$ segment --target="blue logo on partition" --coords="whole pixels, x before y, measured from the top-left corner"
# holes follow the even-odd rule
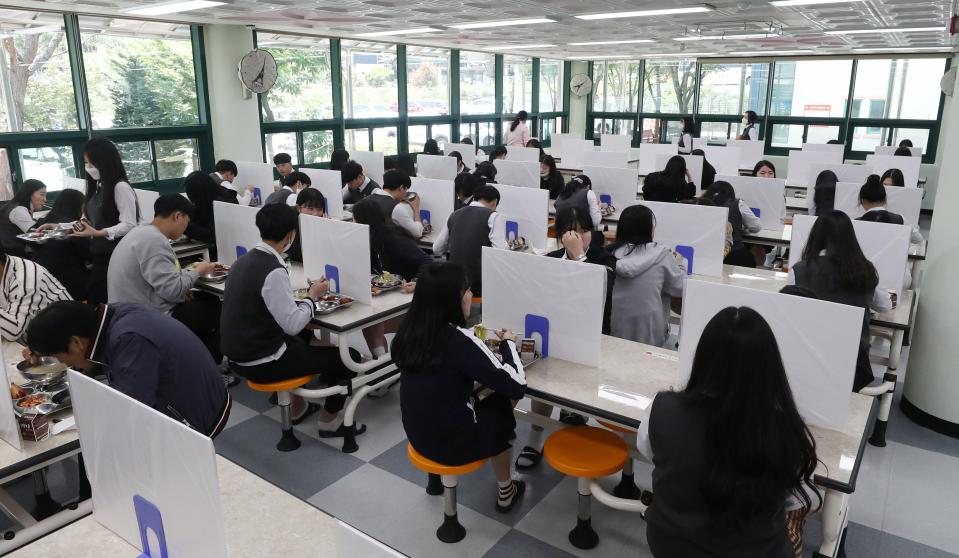
[[[236,255],[237,259],[238,259],[247,253],[248,251],[245,247],[238,245],[236,247]]]
[[[753,212],[756,217],[761,217],[761,208],[751,207],[751,211]]]
[[[608,205],[612,205],[612,200],[611,195],[607,194],[600,194],[599,198],[600,202]]]
[[[687,274],[691,276],[693,272],[694,256],[694,248],[690,246],[682,245],[676,245],[675,251],[682,256],[686,260],[687,264]]]
[[[169,558],[162,518],[160,511],[153,503],[138,495],[134,495],[133,500],[143,552],[139,558]],[[148,535],[148,531],[153,531],[159,546],[159,556],[154,556],[151,552]]]
[[[262,206],[263,201],[262,200],[262,196],[261,189],[257,187],[254,187],[253,194],[253,196],[256,201],[256,205],[258,206]]]
[[[542,347],[541,354],[542,357],[548,357],[549,351],[549,321],[546,317],[531,314],[527,314],[525,318],[525,325],[524,338],[532,338],[534,334],[538,333],[541,337],[541,343]]]
[[[431,215],[429,210],[425,210],[421,209],[420,212],[420,218],[422,222],[424,225],[432,223],[431,222]]]
[[[338,293],[340,292],[340,278],[338,268],[337,266],[327,264],[325,267],[325,277],[330,281],[331,285],[331,292]]]
[[[505,229],[506,239],[508,241],[514,240],[518,240],[520,236],[519,233],[519,224],[514,221],[506,221]]]

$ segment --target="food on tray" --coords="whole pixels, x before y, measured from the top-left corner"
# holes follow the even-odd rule
[[[230,268],[227,266],[219,263],[215,263],[214,266],[214,272],[228,272]]]
[[[527,247],[526,239],[523,237],[519,237],[513,240],[509,240],[507,243],[510,250],[514,251],[518,251],[526,249]]]
[[[520,353],[535,353],[535,339],[525,338],[521,340],[520,349]]]
[[[46,398],[45,394],[38,393],[23,398],[17,401],[17,405],[22,408],[33,408],[38,406],[46,402]]]
[[[607,217],[615,213],[616,212],[616,208],[610,204],[604,204],[600,210],[602,216]]]
[[[380,291],[392,289],[401,285],[402,283],[402,278],[387,271],[386,271],[379,275],[372,277],[371,282],[373,292],[377,294]]]
[[[353,300],[352,298],[343,296],[339,298],[339,301],[340,305],[345,305],[350,304],[354,301]]]
[[[29,395],[29,392],[23,388],[19,386],[14,383],[11,383],[10,390],[11,395],[12,399],[20,399]]]

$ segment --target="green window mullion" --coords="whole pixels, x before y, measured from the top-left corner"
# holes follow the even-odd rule
[[[397,127],[397,153],[408,153],[408,130],[409,122],[407,101],[408,103],[407,84],[407,52],[406,45],[396,45],[397,77],[398,92],[397,90],[399,123]]]
[[[495,97],[494,101],[496,116],[494,143],[498,144],[502,143],[502,130],[503,104],[504,82],[504,56],[501,54],[496,54],[494,67],[495,85]]]
[[[197,144],[199,151],[199,161],[202,168],[212,168],[215,164],[212,136],[212,125],[210,121],[210,107],[205,54],[205,40],[202,27],[194,24],[191,28],[191,33],[196,81],[197,99],[199,114],[199,122],[206,128],[206,132],[197,135]],[[258,116],[262,128],[262,111],[260,111]]]
[[[294,131],[295,135],[296,145],[297,159],[300,165],[305,165],[305,153],[303,135],[303,129],[298,129]]]
[[[151,161],[152,175],[153,176],[152,183],[152,187],[156,188],[159,179],[157,157],[155,142],[153,139],[148,142],[149,148],[149,152]]]
[[[542,137],[542,130],[539,128],[541,121],[539,117],[540,109],[539,105],[540,101],[539,97],[540,81],[540,72],[541,62],[539,57],[532,58],[532,74],[531,93],[532,97],[531,108],[531,116],[534,120],[532,130],[537,131],[537,136]]]
[[[74,14],[64,14],[64,26],[70,64],[79,129],[86,130],[92,127],[89,115],[89,101],[84,74],[82,49],[78,17]]]
[[[450,91],[450,115],[452,118],[450,125],[450,141],[454,142],[461,138],[460,131],[460,126],[461,122],[460,115],[460,88],[459,84],[460,78],[460,53],[459,49],[452,49],[450,52],[450,69],[449,73]]]
[[[343,120],[344,116],[343,103],[342,70],[341,40],[334,38],[330,40],[330,60],[332,87],[332,94],[334,119],[339,122],[338,126],[342,136],[343,130]]]

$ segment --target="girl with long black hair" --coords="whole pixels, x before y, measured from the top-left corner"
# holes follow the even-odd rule
[[[689,116],[685,116],[680,119],[681,133],[678,144],[678,152],[681,154],[690,154],[694,148],[693,143],[693,139],[695,136],[695,125],[693,117]]]
[[[685,159],[681,156],[677,155],[670,158],[664,170],[651,173],[646,177],[642,189],[645,201],[655,201],[676,203],[681,200],[693,198],[696,193],[696,185],[693,181],[687,168]]]
[[[19,257],[26,257],[26,243],[16,237],[35,228],[37,224],[33,216],[34,212],[41,210],[46,202],[47,187],[43,182],[33,179],[28,179],[23,182],[9,201],[0,208],[0,239],[4,252],[8,255]]]
[[[904,175],[900,169],[888,169],[882,174],[881,179],[883,185],[888,186],[895,186],[904,187]]]
[[[602,216],[597,195],[592,191],[590,178],[585,175],[579,175],[572,178],[557,196],[555,203],[555,209],[557,213],[568,207],[575,207],[581,212],[590,216],[592,223],[592,231],[601,230]]]
[[[836,185],[838,181],[837,175],[832,170],[824,170],[817,176],[813,192],[813,204],[809,210],[809,214],[814,216],[834,209],[836,189]]]
[[[509,147],[526,147],[531,137],[529,128],[527,127],[528,114],[525,110],[521,110],[516,115],[509,128],[506,145]]]
[[[755,267],[756,263],[754,256],[750,249],[745,246],[743,239],[745,233],[757,233],[762,229],[760,220],[744,202],[736,197],[735,191],[731,184],[725,181],[718,181],[708,188],[702,197],[711,200],[716,206],[728,208],[728,222],[732,230],[732,243],[730,251],[723,260],[725,264],[747,267]]]
[[[720,311],[705,327],[696,349],[690,377],[684,390],[658,393],[647,410],[648,418],[640,423],[637,439],[638,449],[654,464],[652,489],[656,497],[647,512],[647,541],[654,556],[694,558],[770,557],[783,558],[794,556],[784,523],[787,497],[797,498],[808,511],[819,507],[822,500],[812,480],[817,463],[815,440],[796,408],[775,336],[763,316],[748,307],[730,307]]]
[[[89,271],[86,266],[90,256],[89,243],[85,238],[69,238],[32,247],[34,261],[48,270],[68,291],[74,300],[85,300],[89,281]],[[66,223],[74,223],[82,217],[85,200],[84,194],[78,190],[66,189],[60,192],[48,214],[36,222],[39,229]]]
[[[888,211],[886,186],[882,184],[878,175],[870,175],[859,191],[859,204],[866,213],[859,219],[865,221],[874,221],[911,226],[911,243],[921,243],[924,239],[917,226],[905,222],[901,215]],[[881,217],[870,215],[875,213],[883,213]]]
[[[555,159],[551,156],[547,155],[540,161],[540,188],[548,191],[550,199],[556,200],[563,190],[565,186],[562,174],[558,171]]]

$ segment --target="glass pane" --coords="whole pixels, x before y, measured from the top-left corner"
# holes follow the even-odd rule
[[[540,59],[539,106],[539,113],[552,112],[561,112],[563,109],[563,102],[564,84],[563,73],[564,63],[559,60]]]
[[[844,117],[852,65],[852,60],[804,60],[800,61],[776,61],[771,106],[771,114],[785,116]]]
[[[363,151],[372,151],[369,139],[369,130],[366,128],[360,128],[358,129],[349,129],[345,131],[346,148],[348,151],[352,149]]]
[[[12,175],[9,162],[9,151],[5,148],[0,148],[0,200],[5,201],[11,199],[13,195],[13,184]],[[50,187],[48,184],[48,190]]]
[[[469,124],[469,135],[476,146],[491,146],[495,144],[495,122],[477,122]]]
[[[801,148],[803,143],[803,137],[804,125],[772,124],[772,132],[771,147]]]
[[[815,143],[824,144],[830,141],[837,140],[839,139],[839,126],[809,125],[807,132],[806,143]]]
[[[758,63],[754,64],[701,64],[701,83],[699,97],[699,113],[732,115],[741,114],[747,110],[752,110],[761,115],[764,111],[768,86],[770,63]]]
[[[449,85],[450,50],[427,47],[407,46],[407,112],[413,116],[449,115],[450,83]]]
[[[418,153],[422,152],[427,138],[427,125],[410,125],[408,128],[408,147],[409,153]]]
[[[542,120],[541,143],[545,146],[549,146],[551,137],[557,130],[557,118],[546,118]]]
[[[258,47],[270,52],[276,60],[278,73],[277,82],[267,94],[260,96],[264,121],[316,120],[333,118],[333,98],[329,40],[315,37],[286,35],[257,32]]]
[[[445,147],[446,143],[451,142],[451,126],[447,124],[434,124],[431,128],[433,139],[437,141],[438,145],[441,150]]]
[[[460,114],[495,114],[495,55],[475,52],[460,51]]]
[[[666,121],[666,132],[665,143],[671,143],[678,140],[682,134],[682,129],[679,121],[677,120]]]
[[[330,129],[310,132],[303,132],[304,164],[313,164],[329,162],[334,147],[333,140],[333,133]]]
[[[644,118],[642,122],[642,135],[640,139],[641,142],[650,143],[659,143],[661,120],[653,118]]]
[[[592,93],[593,107],[593,111],[600,112],[604,112],[606,93],[606,61],[593,61],[593,89]]]
[[[0,9],[0,34],[3,38],[3,56],[0,64],[0,131],[11,132],[78,129],[75,99],[62,14]]]
[[[663,61],[647,61],[644,84],[644,93],[643,112],[652,113],[670,113],[689,114],[693,108],[693,101],[696,82],[696,60],[665,60]]]
[[[154,180],[152,162],[149,142],[125,142],[116,144],[117,148],[119,152],[130,183],[150,182]]]
[[[398,116],[398,85],[396,71],[396,46],[391,44],[343,40],[342,44],[342,71],[344,112],[346,118],[381,118]]]
[[[594,82],[597,89],[593,96],[593,106],[595,111],[616,112],[634,112],[637,106],[640,81],[639,71],[640,65],[637,61],[625,61],[621,62],[607,61],[594,63]]]
[[[156,126],[194,125],[199,123],[192,45],[189,25],[84,16],[79,18],[86,79],[88,86],[93,127],[99,129]]]
[[[293,131],[286,133],[281,133],[265,134],[265,142],[267,154],[267,162],[272,162],[273,157],[279,153],[286,153],[290,155],[294,166],[299,165],[296,142],[296,135]]]
[[[373,151],[382,152],[387,155],[398,153],[398,148],[397,127],[386,127],[382,128],[373,128]]]
[[[887,128],[853,127],[852,146],[852,150],[873,153],[878,145],[886,145],[889,137],[890,130]]]
[[[945,61],[939,57],[927,59],[863,59],[858,62],[854,96],[854,100],[869,104],[869,118],[894,118],[935,120],[938,116],[938,111],[941,94],[939,83],[945,68]],[[861,116],[853,113],[853,117]]]
[[[158,140],[154,142],[157,161],[158,180],[183,178],[192,172],[200,168],[197,139],[193,138],[186,139]]]
[[[907,139],[913,142],[913,147],[922,148],[924,156],[928,151],[928,143],[930,134],[930,130],[926,129],[914,129],[900,128],[893,131],[892,145],[898,145],[903,140]]]
[[[700,126],[700,137],[708,140],[726,140],[730,138],[729,132],[730,124],[725,122],[702,122]]]
[[[58,191],[63,189],[63,177],[76,177],[76,172],[72,148],[68,146],[49,146],[51,147],[26,148],[18,150],[20,165],[24,180],[29,179],[41,180],[47,187],[48,191]],[[10,172],[5,150],[0,166],[0,176],[9,176]],[[149,159],[146,164],[149,168]],[[127,167],[128,174],[131,168]]]
[[[528,57],[504,56],[503,110],[503,114],[514,114],[522,110],[530,111],[532,107],[532,59]]]

